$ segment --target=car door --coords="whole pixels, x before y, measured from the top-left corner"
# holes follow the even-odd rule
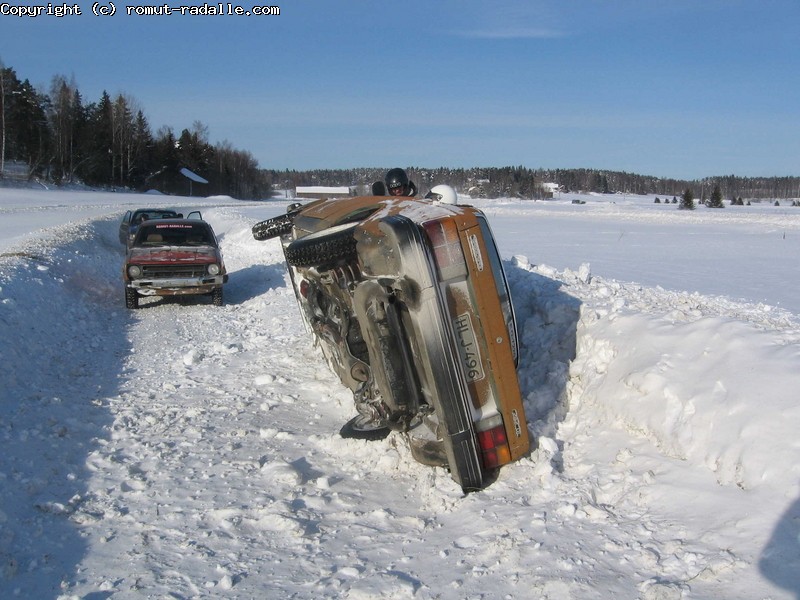
[[[120,224],[119,231],[119,240],[123,245],[127,245],[128,234],[132,213],[129,209],[125,214]]]

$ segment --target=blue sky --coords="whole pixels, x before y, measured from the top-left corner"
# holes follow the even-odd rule
[[[199,120],[208,127],[210,142],[226,141],[251,152],[263,168],[292,169],[411,166],[448,167],[524,165],[528,167],[614,169],[663,177],[694,178],[716,175],[800,175],[800,4],[795,0],[496,0],[409,0],[401,2],[318,0],[270,0],[267,4],[280,6],[280,16],[124,16],[125,8],[148,0],[113,0],[118,12],[114,17],[92,16],[89,3],[80,3],[82,16],[24,18],[0,15],[0,61],[46,91],[54,75],[73,76],[86,101],[97,101],[103,90],[130,95],[140,104],[154,131],[166,124],[179,132]]]

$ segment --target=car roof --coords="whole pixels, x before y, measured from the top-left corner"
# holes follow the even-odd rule
[[[177,211],[175,209],[153,208],[140,208],[133,211],[133,214],[150,213],[170,213],[177,214]]]
[[[423,199],[407,197],[364,196],[358,197],[319,201],[310,203],[302,208],[299,219],[308,218],[324,222],[328,226],[338,223],[350,221],[355,218],[362,219],[372,214],[385,216],[389,214],[403,214],[417,221],[439,218],[449,215],[458,215],[470,210],[469,206],[436,203]]]
[[[332,222],[336,222],[344,216],[351,213],[361,210],[365,211],[374,210],[378,210],[387,204],[392,202],[392,197],[361,196],[363,197],[357,197],[337,199],[324,199],[304,205],[301,210],[303,215],[318,219],[323,219]]]

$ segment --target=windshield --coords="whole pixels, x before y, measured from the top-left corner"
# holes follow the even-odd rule
[[[137,234],[135,245],[147,247],[160,246],[217,246],[210,229],[203,223],[160,223],[148,224],[142,227]]]
[[[138,211],[133,215],[132,221],[134,225],[138,225],[145,221],[152,219],[171,218],[177,218],[180,216],[174,211],[153,209],[155,210]]]

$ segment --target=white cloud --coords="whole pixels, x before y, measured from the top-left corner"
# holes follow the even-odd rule
[[[486,39],[553,39],[565,37],[565,34],[561,31],[543,28],[519,28],[512,27],[508,28],[501,28],[481,30],[461,31],[456,33],[456,35],[469,38]]]

